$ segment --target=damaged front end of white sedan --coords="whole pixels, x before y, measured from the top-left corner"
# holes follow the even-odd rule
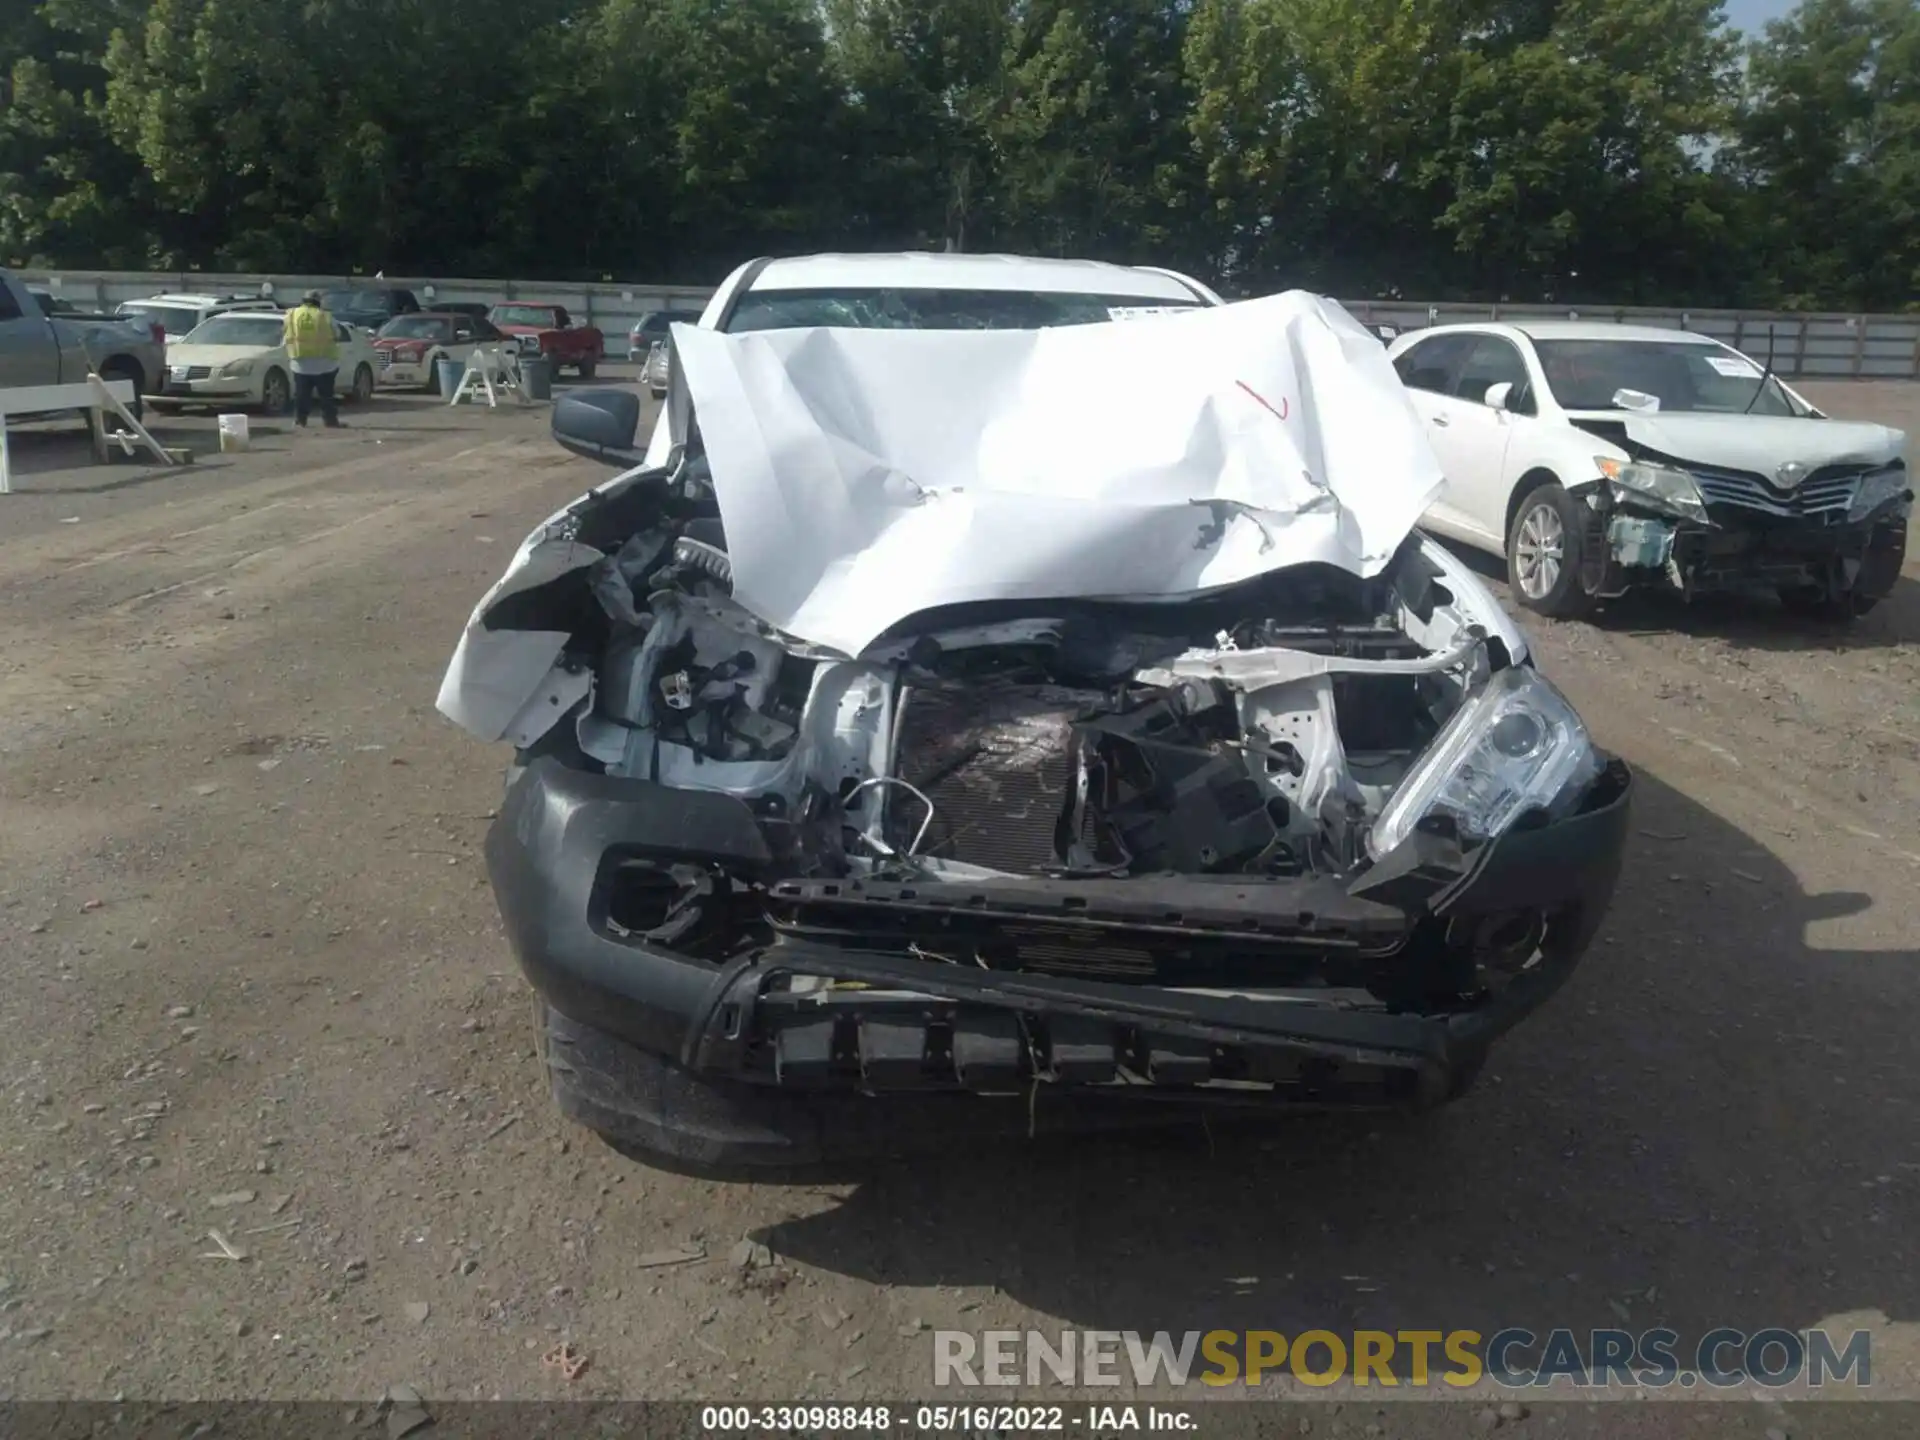
[[[517,763],[486,853],[508,934],[540,998],[542,1048],[563,1110],[651,1157],[712,1167],[798,1164],[920,1140],[1159,1122],[1204,1108],[1434,1105],[1463,1091],[1495,1039],[1559,987],[1595,933],[1620,867],[1631,779],[1529,661],[1522,639],[1480,581],[1412,528],[1441,478],[1380,344],[1334,305],[1296,293],[1238,305],[1046,331],[675,330],[670,463],[627,471],[542,526],[475,612],[439,696],[441,710],[483,739],[512,741]],[[632,393],[586,393],[555,409],[555,435],[581,453],[627,456],[637,415]]]

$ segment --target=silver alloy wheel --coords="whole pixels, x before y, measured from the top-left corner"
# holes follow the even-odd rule
[[[1534,504],[1525,514],[1519,529],[1515,553],[1515,570],[1521,590],[1530,600],[1541,600],[1553,591],[1560,578],[1564,554],[1564,528],[1556,509],[1551,503],[1543,500]]]

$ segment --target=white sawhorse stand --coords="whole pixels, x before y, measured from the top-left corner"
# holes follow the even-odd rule
[[[500,392],[511,393],[523,404],[533,403],[525,388],[517,357],[517,351],[504,351],[498,346],[483,346],[470,351],[463,374],[448,400],[449,406],[454,405],[471,396],[477,404],[479,394],[484,393],[489,408],[496,408]]]
[[[180,463],[176,456],[152,437],[126,407],[136,398],[133,382],[122,380],[106,381],[91,373],[86,381],[59,385],[0,389],[0,495],[11,493],[7,422],[11,417],[48,415],[79,410],[87,416],[95,461],[105,463],[109,440],[119,444],[124,453],[131,454],[136,443],[151,453],[161,464],[170,466]],[[104,420],[109,410],[131,431],[108,434]]]

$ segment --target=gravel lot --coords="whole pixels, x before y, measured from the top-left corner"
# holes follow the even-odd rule
[[[1448,1328],[1870,1324],[1877,1387],[1920,1393],[1920,1104],[1920,803],[1920,587],[1914,577],[1852,630],[1818,629],[1748,607],[1618,606],[1598,624],[1528,623],[1544,666],[1640,777],[1631,854],[1604,936],[1568,989],[1509,1039],[1468,1101],[1424,1120],[1290,1122],[1260,1136],[1140,1140],[977,1152],[811,1185],[721,1186],[640,1168],[556,1119],[533,1064],[527,994],[502,940],[478,853],[506,756],[471,743],[432,710],[439,674],[467,612],[530,526],[604,472],[550,444],[545,407],[473,412],[383,395],[336,433],[257,423],[252,454],[213,455],[211,420],[162,421],[168,439],[203,452],[190,470],[87,466],[74,432],[15,434],[16,493],[0,506],[0,965],[0,1396],[367,1399],[404,1380],[432,1398],[927,1396],[934,1328]],[[1375,1419],[1371,1401],[1313,1414],[1314,1433],[1465,1433],[1479,1411]],[[1806,385],[1834,413],[1920,428],[1920,388]],[[1654,1433],[1697,1406],[1608,1406],[1604,1433]],[[1782,1426],[1771,1406],[1718,1407],[1725,1429],[1758,1437]],[[1550,1408],[1508,1429],[1565,1434],[1603,1422]],[[541,1357],[563,1337],[592,1361],[571,1387]],[[728,1259],[742,1236],[765,1242],[780,1263],[743,1275]],[[1839,1433],[1844,1414],[1795,1411],[1794,1435]],[[707,1262],[659,1266],[662,1251],[704,1246]],[[249,1258],[215,1259],[215,1229]]]

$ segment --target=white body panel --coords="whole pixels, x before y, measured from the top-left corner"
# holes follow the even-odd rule
[[[1629,460],[1627,448],[1579,427],[1576,421],[1601,421],[1622,426],[1630,441],[1684,464],[1754,472],[1773,480],[1784,465],[1806,471],[1847,460],[1879,465],[1903,456],[1906,435],[1889,427],[1832,422],[1785,384],[1780,387],[1805,415],[1779,416],[1697,411],[1568,410],[1554,397],[1535,347],[1535,340],[1619,340],[1698,344],[1730,376],[1750,375],[1758,385],[1765,364],[1708,338],[1681,331],[1604,324],[1530,323],[1523,325],[1481,324],[1438,327],[1402,334],[1388,349],[1445,472],[1445,485],[1421,523],[1438,533],[1504,556],[1511,508],[1521,490],[1546,477],[1577,494],[1601,481],[1598,459]],[[1421,386],[1418,348],[1446,336],[1494,337],[1511,345],[1531,391],[1535,414],[1518,413],[1465,393],[1445,394]],[[1455,389],[1474,390],[1472,377],[1460,374]]]

